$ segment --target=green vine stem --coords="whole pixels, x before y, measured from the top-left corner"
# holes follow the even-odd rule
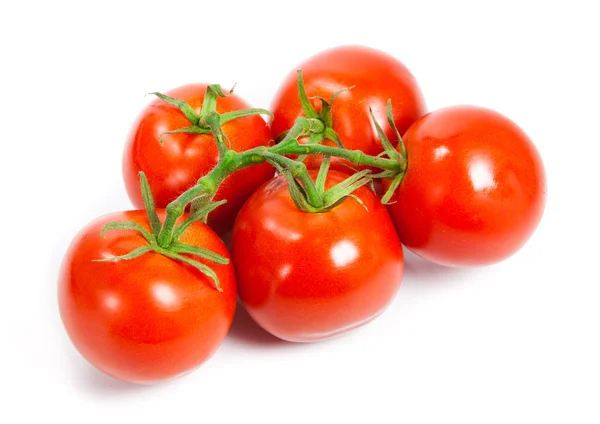
[[[303,186],[313,206],[318,207],[319,202],[317,194],[313,192],[314,184],[308,175],[305,165],[284,156],[312,154],[343,158],[355,165],[362,165],[379,168],[389,173],[385,175],[396,175],[405,173],[405,162],[380,156],[370,156],[359,150],[350,150],[317,144],[300,144],[297,139],[323,130],[323,123],[318,119],[299,117],[281,142],[271,147],[261,146],[239,153],[228,149],[222,154],[218,163],[213,170],[199,180],[196,186],[191,188],[167,205],[166,210],[167,215],[157,238],[158,245],[166,249],[171,245],[175,228],[175,224],[184,212],[187,205],[194,201],[196,209],[204,207],[211,201],[219,186],[229,175],[241,169],[268,161],[277,163],[289,169],[295,177],[305,183]],[[224,148],[224,144],[222,132],[216,131],[216,141]]]

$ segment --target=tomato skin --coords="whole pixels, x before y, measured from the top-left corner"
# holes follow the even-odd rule
[[[280,175],[264,185],[249,199],[240,212],[234,224],[232,250],[238,283],[239,296],[247,311],[262,328],[281,339],[297,342],[317,341],[333,337],[369,322],[383,312],[399,288],[403,271],[403,253],[399,240],[388,213],[377,197],[368,189],[364,187],[354,192],[365,204],[369,212],[353,199],[347,199],[329,212],[312,214],[298,210],[291,199],[285,179]],[[348,176],[331,170],[327,187],[339,182]]]
[[[519,250],[535,231],[543,213],[546,191],[545,173],[540,155],[527,135],[514,123],[504,116],[492,110],[473,106],[453,106],[429,113],[416,122],[405,134],[404,139],[408,156],[408,169],[404,179],[388,207],[403,244],[417,254],[430,261],[446,266],[468,266],[493,264],[507,258]]]
[[[236,304],[236,290],[233,264],[217,265],[206,262],[218,275],[223,292],[217,291],[212,280],[194,268],[153,252],[147,253],[135,259],[116,262],[96,262],[92,260],[125,254],[147,243],[136,231],[107,231],[104,239],[99,232],[106,222],[132,220],[149,229],[144,211],[131,211],[111,214],[97,219],[82,230],[73,241],[64,259],[59,278],[58,293],[60,314],[67,333],[78,351],[97,368],[115,378],[141,384],[150,384],[189,372],[210,358],[225,338],[232,321]],[[210,249],[229,258],[227,250],[218,236],[203,223],[197,222],[182,236],[181,241]],[[165,213],[159,212],[161,220]]]
[[[189,121],[178,108],[156,98],[141,112],[133,126],[125,147],[123,159],[123,174],[126,188],[133,205],[138,209],[144,208],[139,182],[138,171],[144,171],[149,182],[157,207],[163,208],[182,193],[197,183],[198,179],[210,172],[218,162],[219,154],[212,134],[164,134],[162,146],[159,142],[159,136],[164,132],[190,126]],[[222,236],[231,229],[236,215],[247,198],[262,184],[273,176],[275,170],[267,163],[238,171],[227,178],[216,193],[215,200],[228,199],[226,203],[210,214],[208,224]],[[267,145],[273,140],[269,127],[261,117],[256,115],[233,120],[222,125],[223,130],[229,139],[232,150],[241,151],[263,145]],[[200,111],[207,85],[198,83],[180,87],[165,93],[171,97],[186,101],[196,112]],[[217,100],[217,112],[222,113],[251,107],[235,93]]]
[[[353,86],[355,87],[340,94],[333,103],[332,109],[333,127],[341,139],[345,147],[352,150],[359,149],[370,155],[378,155],[383,149],[369,113],[369,107],[373,108],[373,113],[390,140],[395,140],[396,136],[386,120],[386,107],[388,99],[392,99],[394,120],[401,134],[417,119],[427,111],[423,96],[416,80],[407,68],[395,58],[378,50],[361,46],[341,46],[318,53],[300,64],[287,76],[277,91],[271,106],[273,116],[271,127],[274,137],[291,128],[298,117],[304,116],[297,92],[297,69],[302,70],[307,96],[321,96],[328,101],[335,92]],[[317,157],[311,157],[306,163],[312,167],[317,167],[320,162]],[[320,111],[320,101],[312,100],[313,105]],[[339,164],[340,160],[333,158],[333,165]],[[345,170],[338,165],[336,169]],[[328,141],[324,144],[334,145]]]

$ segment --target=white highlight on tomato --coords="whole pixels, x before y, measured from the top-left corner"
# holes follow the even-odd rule
[[[168,285],[164,283],[157,283],[153,285],[151,290],[154,297],[157,301],[161,303],[165,306],[170,307],[176,306],[177,302],[177,297],[175,293],[172,288]]]
[[[282,238],[296,241],[302,238],[301,234],[289,228],[279,225],[275,220],[271,219],[266,219],[264,223],[265,228],[274,233],[278,234]]]
[[[279,271],[279,277],[282,279],[284,279],[288,277],[292,269],[292,265],[290,264],[286,264],[282,266]]]
[[[104,299],[104,304],[106,308],[110,310],[115,311],[119,308],[120,304],[120,300],[117,296],[113,295],[106,295]]]
[[[342,240],[332,247],[331,252],[330,250],[331,257],[336,266],[341,267],[346,266],[350,264],[358,258],[359,254],[358,250],[352,242],[348,240]]]
[[[483,191],[487,189],[491,189],[495,187],[496,183],[494,177],[492,166],[487,160],[483,159],[476,159],[471,165],[468,170],[470,179],[473,186],[474,190],[479,191]]]
[[[434,149],[434,155],[436,160],[440,160],[450,153],[449,149],[445,146],[440,146]]]

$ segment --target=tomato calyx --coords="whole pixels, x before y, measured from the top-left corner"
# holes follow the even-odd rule
[[[308,134],[308,144],[319,144],[326,140],[331,140],[338,148],[344,148],[343,143],[339,136],[333,128],[332,115],[332,105],[335,99],[342,93],[353,88],[353,86],[345,88],[334,93],[329,101],[320,96],[315,96],[309,97],[306,92],[302,71],[298,70],[297,88],[300,103],[305,116],[309,121],[313,122],[317,129]],[[276,143],[288,137],[289,131],[285,131],[276,138]],[[321,108],[319,112],[312,104],[310,100],[319,100],[321,103]]]
[[[159,141],[162,145],[164,135],[181,133],[192,134],[209,134],[213,133],[212,127],[207,120],[208,116],[217,114],[220,118],[220,124],[224,124],[230,121],[247,116],[258,115],[265,115],[272,116],[271,112],[265,109],[259,108],[252,108],[227,112],[220,114],[216,112],[217,98],[232,95],[235,87],[225,93],[219,84],[211,84],[207,86],[204,96],[203,103],[199,112],[197,112],[186,102],[182,100],[173,98],[158,92],[149,93],[156,96],[160,99],[178,108],[188,120],[190,124],[189,126],[164,132],[159,137]]]
[[[408,164],[406,149],[400,133],[394,121],[393,116],[392,104],[391,99],[388,99],[386,111],[387,119],[388,123],[394,132],[397,139],[398,149],[394,148],[380,125],[377,121],[373,113],[371,108],[368,109],[384,150],[378,157],[388,157],[389,159],[398,161],[405,171],[397,174],[388,171],[384,171],[373,176],[377,178],[393,178],[392,182],[384,195],[382,196],[381,201],[384,205],[390,204],[390,200],[394,193],[401,183],[404,177]]]
[[[192,214],[180,224],[174,227],[170,244],[165,247],[158,244],[158,237],[163,226],[158,217],[149,185],[144,173],[139,173],[141,187],[149,225],[151,230],[149,231],[138,223],[131,221],[109,222],[101,229],[101,236],[105,236],[106,231],[122,230],[132,230],[138,232],[148,243],[137,248],[126,254],[103,259],[93,260],[97,262],[116,262],[126,260],[132,260],[150,252],[154,252],[169,258],[192,266],[214,281],[216,290],[222,292],[218,277],[214,271],[207,265],[186,255],[195,256],[216,264],[226,264],[230,261],[223,256],[204,248],[178,241],[180,238],[193,223],[199,220],[206,222],[207,214],[227,201],[211,202],[211,203]]]
[[[325,185],[331,160],[330,156],[326,156],[322,162],[315,181],[311,178],[305,165],[301,162],[274,155],[267,155],[267,161],[274,165],[285,178],[289,188],[291,197],[298,209],[308,213],[322,213],[331,210],[348,198],[352,198],[366,208],[363,202],[356,196],[352,194],[357,189],[372,182],[371,170],[364,170],[350,176],[341,182],[326,190]]]

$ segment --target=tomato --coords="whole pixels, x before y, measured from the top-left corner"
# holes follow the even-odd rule
[[[332,127],[340,138],[344,146],[349,149],[359,149],[370,155],[378,155],[383,149],[369,113],[369,106],[386,134],[392,140],[396,138],[386,119],[386,102],[392,98],[394,120],[401,134],[417,119],[426,112],[425,102],[416,80],[407,68],[392,56],[371,48],[359,46],[342,46],[321,52],[298,65],[285,79],[279,88],[271,105],[273,116],[271,124],[273,135],[277,136],[292,127],[296,118],[304,115],[298,95],[296,69],[302,70],[307,96],[320,96],[329,101],[333,94],[348,87],[354,87],[340,94],[332,104]],[[317,167],[320,161],[314,156],[305,161],[311,167]],[[340,160],[331,158],[337,170],[344,170],[339,166]],[[320,102],[313,98],[312,105],[320,111]],[[333,145],[329,140],[324,143]]]
[[[403,252],[397,235],[387,210],[367,187],[362,187],[353,193],[364,202],[365,208],[352,198],[348,198],[326,213],[308,213],[300,211],[294,204],[284,177],[279,176],[267,183],[251,196],[240,212],[234,225],[232,240],[232,254],[235,265],[240,299],[251,317],[265,330],[284,340],[300,342],[321,340],[333,337],[365,324],[381,314],[393,298],[399,288],[403,271]],[[330,170],[326,188],[342,181],[348,175]]]
[[[100,230],[109,221],[133,221],[149,229],[145,211],[132,211],[107,215],[91,223],[76,236],[64,259],[60,274],[58,291],[60,314],[68,335],[79,352],[98,369],[112,376],[126,381],[147,384],[177,376],[189,372],[207,360],[218,348],[228,332],[236,308],[236,290],[233,264],[218,265],[203,261],[216,272],[223,292],[217,291],[213,281],[195,268],[153,252],[147,253],[134,259],[115,262],[95,262],[94,260],[122,255],[148,243],[138,232],[125,230],[109,231],[102,238]],[[224,244],[210,228],[201,222],[195,222],[182,237],[180,241],[209,249],[225,257],[229,256]],[[164,217],[164,212],[159,212],[159,216]]]
[[[544,169],[540,156],[531,140],[517,125],[501,114],[485,108],[470,106],[455,106],[429,113],[416,122],[406,133],[403,139],[408,153],[408,170],[389,207],[393,219],[403,244],[411,250],[426,259],[443,265],[456,266],[485,265],[501,261],[518,251],[530,237],[538,225],[544,209],[546,188]]]
[[[217,164],[219,156],[217,146],[212,134],[164,134],[162,146],[159,141],[159,136],[165,132],[191,126],[189,122],[180,109],[157,98],[143,110],[134,124],[125,148],[123,162],[123,172],[126,188],[133,205],[139,209],[143,209],[143,201],[140,190],[138,172],[144,171],[148,179],[157,207],[163,208],[183,192],[196,184],[198,179],[208,173]],[[214,200],[228,199],[226,203],[210,214],[208,224],[222,236],[231,229],[236,214],[253,191],[273,176],[273,169],[268,163],[239,171],[227,178],[219,188]],[[271,133],[265,121],[258,115],[234,119],[226,123],[222,127],[231,144],[231,148],[236,151],[243,151],[255,147],[269,144],[272,139]],[[187,102],[196,112],[200,112],[207,84],[191,84],[174,89],[166,94],[171,97]],[[222,113],[250,108],[248,104],[235,94],[217,98],[217,112]]]

